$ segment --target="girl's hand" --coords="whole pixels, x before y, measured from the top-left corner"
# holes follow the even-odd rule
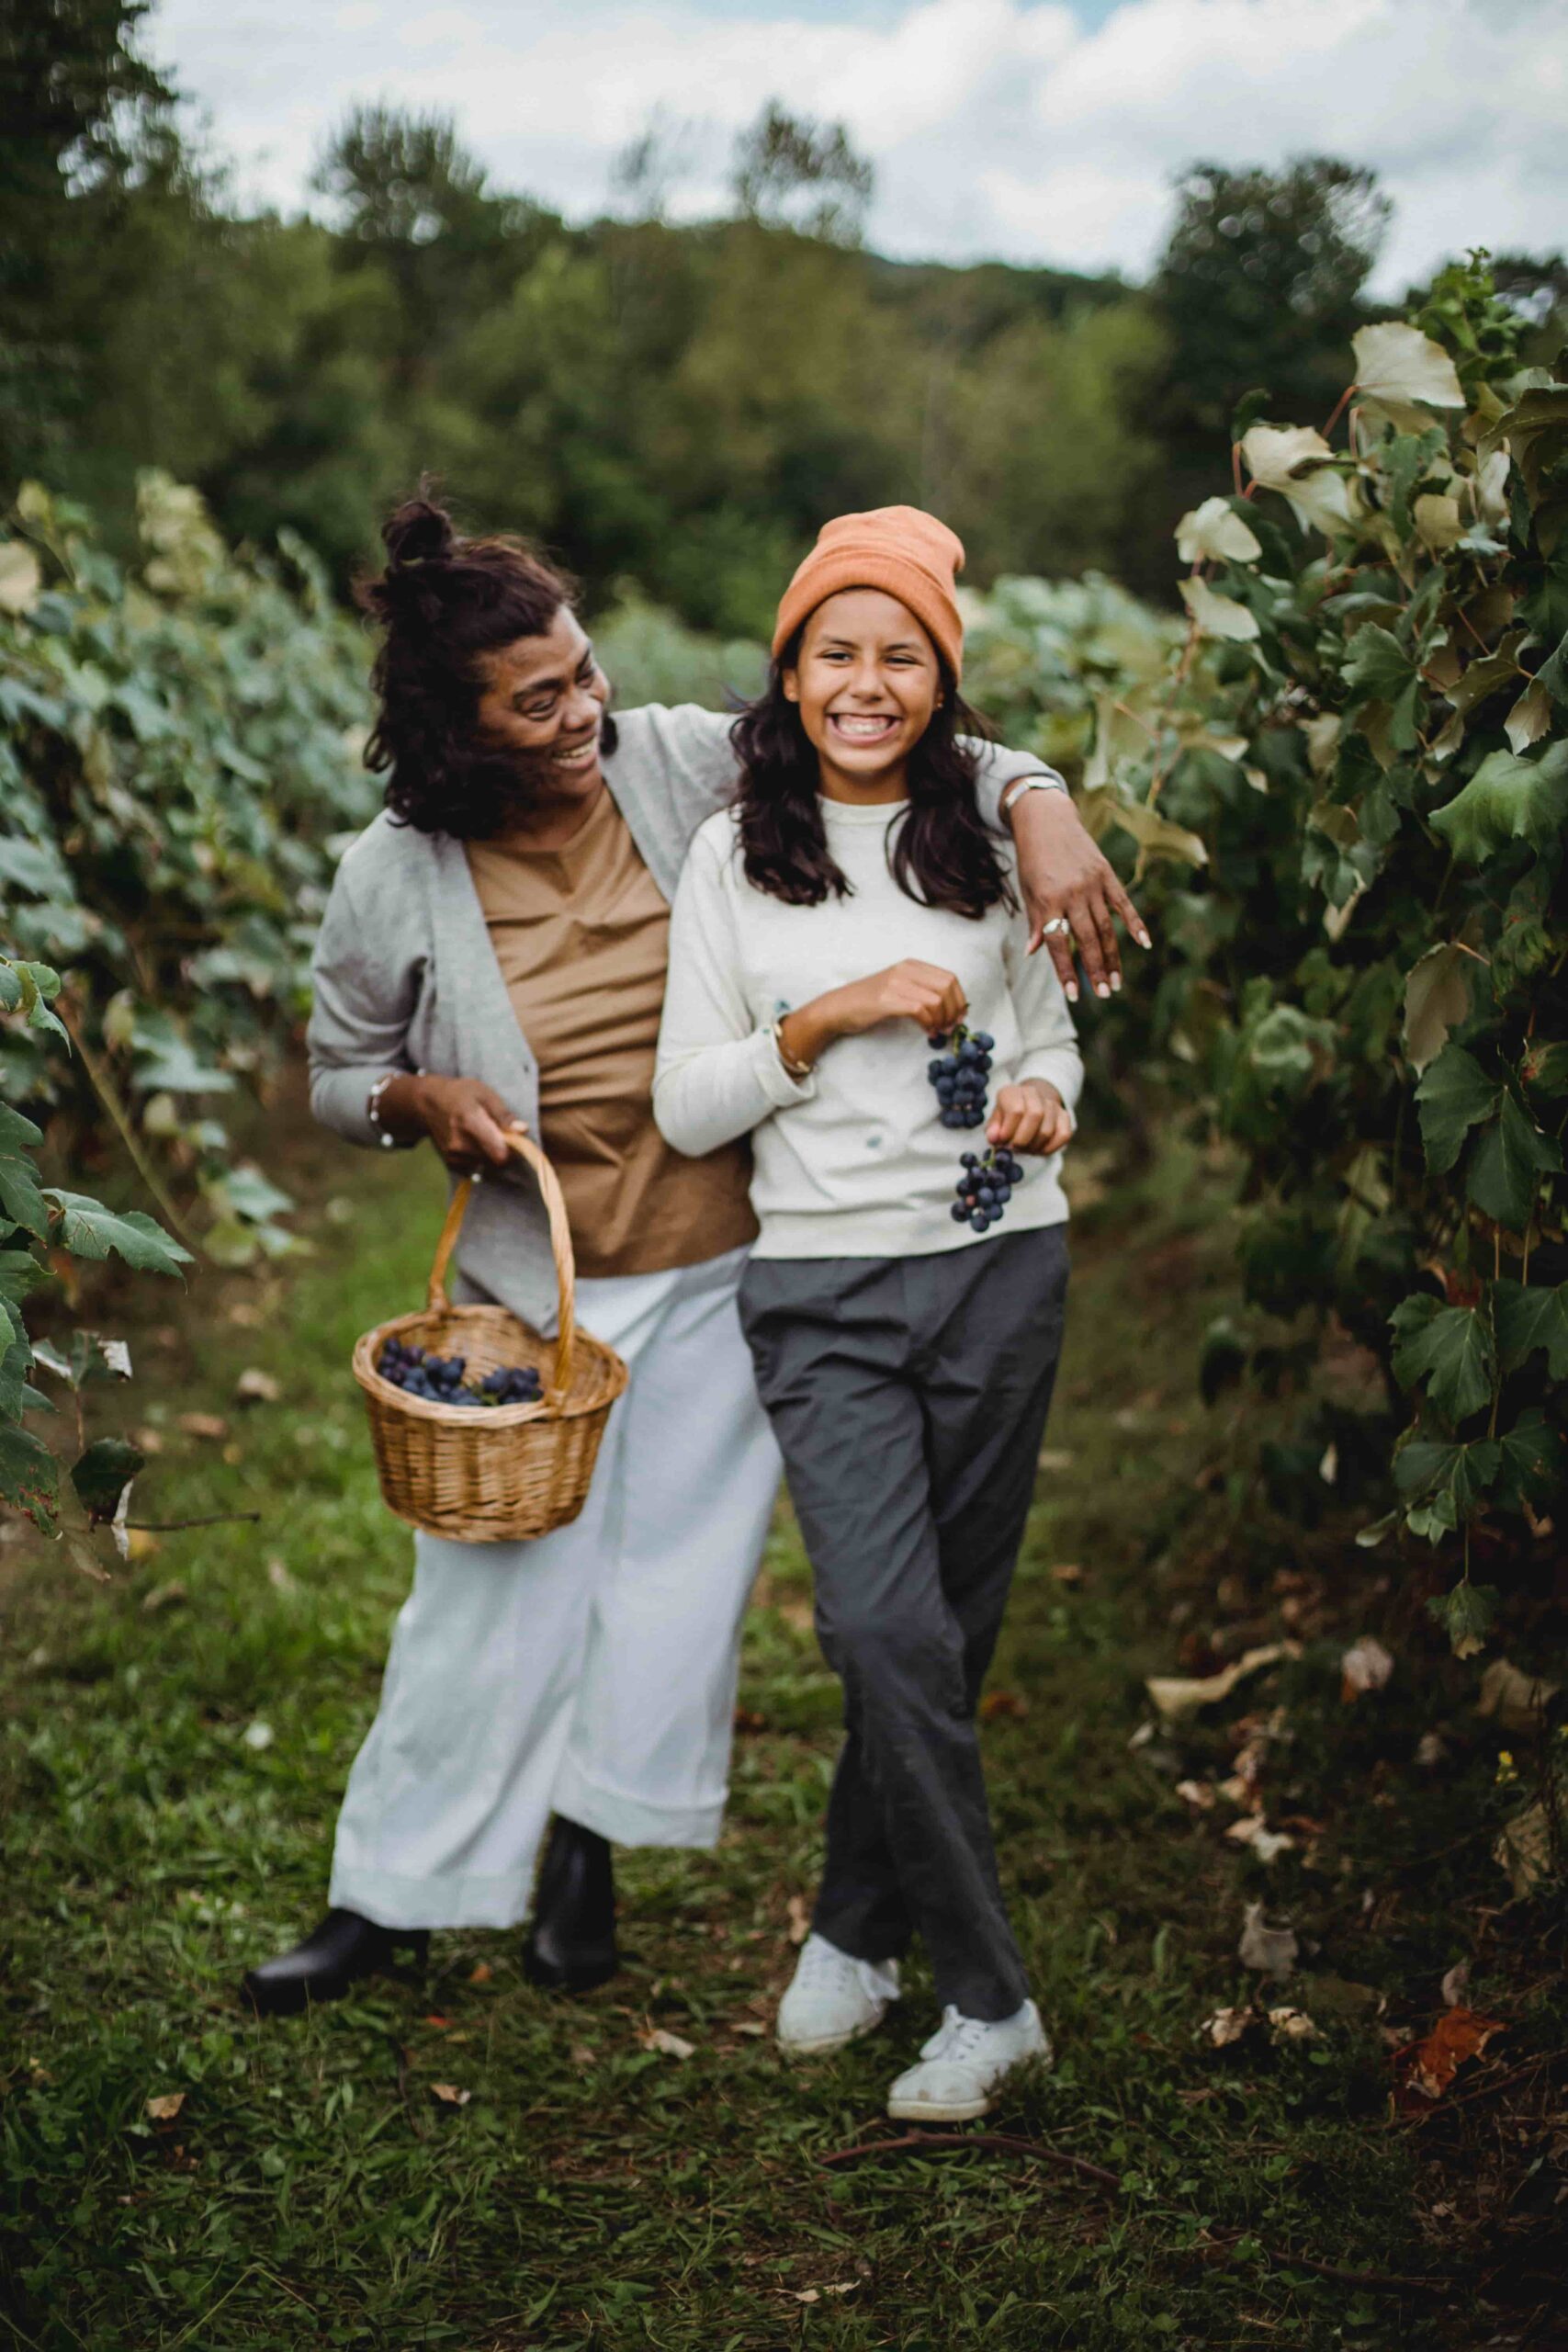
[[[994,1147],[1005,1146],[1019,1153],[1047,1157],[1064,1148],[1074,1133],[1074,1121],[1057,1090],[1046,1081],[1032,1080],[1001,1087],[987,1130],[987,1141]]]
[[[397,1078],[383,1091],[380,1105],[382,1118],[392,1133],[423,1131],[450,1170],[470,1176],[487,1165],[504,1166],[512,1157],[504,1130],[525,1124],[494,1088],[475,1079],[427,1075]]]
[[[968,1001],[954,974],[917,959],[907,959],[861,980],[828,992],[783,1018],[779,1032],[790,1059],[809,1067],[833,1039],[862,1034],[889,1021],[910,1020],[927,1033],[946,1032],[963,1019]]]

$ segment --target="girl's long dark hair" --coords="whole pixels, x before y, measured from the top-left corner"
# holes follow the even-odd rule
[[[740,714],[730,731],[741,775],[737,804],[744,871],[753,886],[790,904],[814,905],[852,888],[829,853],[820,808],[818,755],[806,733],[797,707],[784,693],[783,672],[798,659],[798,635],[773,663],[764,693]],[[985,725],[961,698],[942,664],[943,696],[908,762],[907,817],[895,831],[889,849],[889,867],[899,887],[916,901],[977,919],[998,902],[1016,910],[1017,899],[976,802],[976,752],[960,738],[986,734]]]
[[[573,583],[512,535],[465,537],[422,481],[420,494],[397,507],[382,529],[388,561],[379,575],[357,583],[357,601],[385,632],[371,674],[378,712],[366,749],[367,765],[386,773],[385,803],[397,820],[424,832],[480,840],[497,831],[527,798],[527,785],[514,756],[485,740],[477,711],[484,685],[480,656],[549,630],[561,608],[573,601]],[[604,749],[614,749],[613,724],[605,718]]]

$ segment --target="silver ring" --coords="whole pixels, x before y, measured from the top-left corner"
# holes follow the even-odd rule
[[[1044,922],[1042,926],[1042,936],[1058,935],[1070,930],[1069,919],[1062,915],[1056,915]]]

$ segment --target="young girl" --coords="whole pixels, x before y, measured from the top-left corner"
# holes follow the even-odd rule
[[[828,1808],[826,1861],[811,1933],[778,2018],[779,2042],[795,2052],[830,2052],[878,2025],[898,1991],[898,1961],[916,1930],[925,1939],[943,2023],[889,2095],[893,2117],[949,2121],[984,2114],[1011,2068],[1050,2052],[1000,1895],[974,1719],[1027,1513],[1063,1332],[1066,1211],[1055,1159],[1070,1136],[1082,1069],[1060,982],[1045,956],[1028,957],[1010,847],[980,820],[959,697],[963,628],[953,589],[963,547],[934,517],[897,507],[829,523],[779,607],[770,688],[737,724],[739,798],[697,831],[676,899],[654,1095],[657,1124],[678,1151],[701,1157],[750,1132],[760,1235],[740,1287],[741,1317],[814,1570],[818,1634],[844,1686],[847,1735]]]

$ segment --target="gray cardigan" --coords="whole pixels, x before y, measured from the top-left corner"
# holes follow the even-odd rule
[[[389,1071],[423,1070],[479,1079],[494,1088],[537,1136],[538,1069],[501,976],[460,840],[395,824],[382,812],[348,849],[336,874],[313,956],[314,1002],[307,1032],[311,1112],[350,1142],[374,1146],[381,1140],[367,1115],[367,1098],[375,1079]],[[737,780],[728,718],[694,706],[651,706],[617,714],[618,748],[604,761],[609,788],[661,894],[671,901],[691,839],[703,821],[732,798]],[[555,1329],[554,1275],[547,1227],[532,1176],[522,1167],[488,1175],[469,1203],[457,1249],[457,1296],[496,1300],[547,1333]],[[979,745],[981,805],[994,820],[1000,791],[1021,775],[1051,773],[1037,757]]]

